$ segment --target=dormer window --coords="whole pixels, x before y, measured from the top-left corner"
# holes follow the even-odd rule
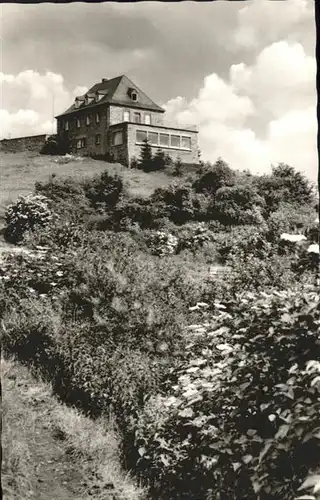
[[[136,102],[138,99],[138,94],[136,90],[132,88],[131,89],[130,88],[128,92],[130,99],[131,97],[131,100]]]
[[[76,97],[75,102],[75,108],[78,109],[81,105],[82,104],[85,102],[85,97],[83,97],[79,96],[81,97]]]

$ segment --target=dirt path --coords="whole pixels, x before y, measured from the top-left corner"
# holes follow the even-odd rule
[[[88,500],[92,498],[96,500],[142,500],[146,498],[144,493],[121,468],[118,455],[118,443],[113,431],[106,422],[102,424],[94,422],[75,410],[59,403],[53,396],[49,386],[34,379],[26,368],[15,362],[1,359],[3,411],[2,452],[3,461],[2,468],[2,484],[4,500]]]

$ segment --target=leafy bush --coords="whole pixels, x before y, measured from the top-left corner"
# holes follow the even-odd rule
[[[242,294],[223,306],[218,304],[216,314],[204,323],[190,328],[188,348],[183,362],[174,369],[159,394],[149,398],[138,422],[135,445],[140,455],[139,467],[142,474],[152,480],[156,498],[198,499],[221,498],[227,500],[237,498],[275,500],[280,498],[291,500],[309,470],[319,467],[319,375],[319,336],[320,316],[319,299],[315,288],[304,290],[298,289],[277,294]]]
[[[220,187],[216,192],[215,198],[211,207],[212,217],[217,219],[223,224],[227,225],[252,224],[259,224],[263,222],[263,218],[261,209],[264,205],[264,199],[258,195],[256,191],[249,186],[240,185]]]
[[[280,164],[276,167],[273,167],[271,175],[257,176],[254,180],[254,184],[257,188],[259,195],[265,199],[267,211],[276,211],[281,203],[284,202],[291,203],[295,205],[301,205],[312,204],[314,201],[314,191],[312,186],[308,179],[299,172],[296,172],[293,167],[284,164]]]
[[[220,157],[213,166],[209,162],[203,166],[200,176],[194,183],[193,185],[197,192],[203,192],[210,195],[215,195],[217,190],[225,186],[230,186],[234,185],[236,176],[235,172],[230,168],[226,162],[225,163]]]
[[[40,153],[46,155],[62,155],[69,154],[71,151],[71,144],[69,138],[66,136],[49,136],[46,140],[44,145],[41,150]]]
[[[107,171],[92,179],[89,179],[83,183],[84,192],[92,207],[101,210],[105,212],[111,207],[115,206],[123,192],[123,180],[118,176],[110,176]]]
[[[18,243],[22,241],[25,233],[28,231],[33,230],[37,227],[45,227],[53,218],[53,214],[48,205],[48,199],[44,196],[31,194],[27,196],[20,196],[16,202],[8,206],[5,213],[5,221],[6,225],[4,235],[7,241],[14,243]]]
[[[148,238],[148,245],[151,251],[155,255],[162,256],[176,253],[178,245],[178,239],[173,235],[169,233],[162,231],[157,231],[150,234]]]

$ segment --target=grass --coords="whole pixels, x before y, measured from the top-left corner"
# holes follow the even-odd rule
[[[118,454],[119,446],[119,437],[111,419],[91,420],[76,410],[58,402],[53,396],[50,386],[34,378],[27,369],[11,359],[1,359],[2,385],[2,452],[3,456],[2,473],[2,487],[5,500],[27,500],[32,499],[47,500],[59,498],[61,500],[78,500],[115,498],[123,500],[141,500],[146,498],[145,491],[134,483],[132,479],[122,470]],[[107,494],[108,490],[117,495],[111,498]]]
[[[3,219],[5,208],[8,204],[15,201],[19,195],[25,195],[33,191],[34,185],[36,181],[47,181],[52,174],[64,177],[82,178],[99,174],[106,170],[111,174],[117,174],[123,178],[125,185],[133,196],[149,197],[157,187],[169,185],[174,178],[163,172],[156,172],[149,174],[143,172],[135,169],[130,169],[118,164],[113,164],[98,160],[94,160],[90,158],[85,158],[67,163],[57,163],[57,157],[37,154],[32,152],[7,153],[0,150],[0,226]]]

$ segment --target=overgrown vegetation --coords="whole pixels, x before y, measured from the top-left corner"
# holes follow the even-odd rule
[[[6,352],[16,354],[21,361],[35,367],[49,380],[60,397],[96,417],[112,410],[122,434],[122,457],[126,467],[135,471],[148,487],[152,498],[186,500],[279,500],[299,497],[299,487],[310,474],[309,485],[319,471],[319,362],[319,256],[316,196],[309,182],[291,167],[280,164],[268,175],[257,177],[245,172],[236,172],[220,159],[213,165],[203,163],[198,171],[173,181],[169,187],[157,188],[150,197],[133,197],[120,177],[104,173],[90,180],[52,178],[35,186],[35,196],[44,196],[52,217],[24,226],[20,241],[29,248],[29,254],[6,257],[0,267],[0,307],[3,329],[2,343]],[[18,212],[21,220],[29,220],[31,211],[26,207]],[[150,159],[146,144],[143,157],[151,176]],[[212,267],[222,267],[223,273],[212,277],[209,272]],[[7,213],[7,224],[16,225],[11,218],[12,206]]]

